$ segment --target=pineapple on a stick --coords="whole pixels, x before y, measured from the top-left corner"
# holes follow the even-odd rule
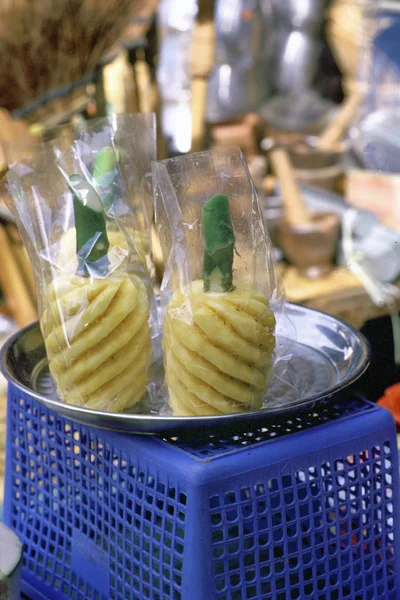
[[[275,344],[275,318],[266,296],[251,287],[241,284],[234,285],[232,273],[235,238],[230,215],[229,200],[226,196],[218,195],[209,200],[203,208],[204,254],[203,280],[191,282],[189,289],[175,292],[168,306],[163,327],[163,347],[166,378],[170,401],[174,414],[187,416],[235,413],[261,408],[263,396],[268,386]]]
[[[108,412],[119,412],[137,403],[146,392],[151,356],[151,340],[149,324],[149,311],[145,286],[139,277],[117,268],[111,272],[108,256],[110,245],[107,233],[104,207],[94,188],[84,178],[73,174],[68,181],[73,194],[76,235],[76,252],[78,263],[76,274],[71,276],[63,274],[54,278],[47,291],[48,305],[41,319],[41,329],[44,337],[51,375],[55,381],[61,398],[67,403]],[[106,161],[95,164],[94,181],[107,173],[113,165]]]

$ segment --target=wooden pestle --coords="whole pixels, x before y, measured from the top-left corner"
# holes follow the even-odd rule
[[[311,221],[311,217],[295,179],[294,171],[287,151],[281,148],[275,148],[269,153],[269,157],[273,171],[280,183],[282,193],[282,197],[285,219],[290,226],[294,228],[299,228],[309,224]]]
[[[328,125],[319,137],[317,145],[318,149],[328,151],[332,149],[340,140],[353,119],[360,105],[363,98],[363,94],[359,89],[350,94],[342,104],[335,117]]]

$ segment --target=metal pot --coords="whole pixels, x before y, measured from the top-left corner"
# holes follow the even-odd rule
[[[235,64],[223,64],[215,67],[209,79],[206,118],[210,123],[228,120],[232,118],[246,113],[253,112],[256,108],[268,94],[270,88],[267,76],[264,62],[261,61],[250,66],[239,66]]]
[[[273,23],[271,19],[271,12],[266,1],[249,2],[245,0],[233,0],[228,3],[224,0],[217,0],[215,6],[214,17],[215,33],[215,66],[208,82],[207,119],[211,122],[224,121],[248,112],[254,111],[269,94],[271,87],[270,80],[271,76],[270,62],[274,48]]]
[[[228,3],[224,0],[217,0],[215,8],[214,22],[216,41],[216,63],[231,62],[233,57],[240,59],[244,57],[252,61],[264,54],[265,43],[269,33],[267,30],[271,24],[271,19],[262,12],[258,5],[253,9],[246,9],[246,4],[249,4],[244,0],[232,0]],[[247,13],[247,17],[243,18],[243,13]]]
[[[281,24],[312,33],[319,31],[323,23],[325,10],[330,0],[275,0],[274,6],[274,10],[276,17],[277,24]]]
[[[276,35],[276,63],[275,70],[274,85],[278,92],[298,92],[310,88],[316,74],[318,66],[318,60],[322,50],[322,43],[317,39],[312,38],[305,32],[294,30],[281,30]]]

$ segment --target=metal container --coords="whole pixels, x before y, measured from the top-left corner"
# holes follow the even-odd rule
[[[281,24],[306,31],[310,33],[318,33],[323,23],[325,10],[330,0],[275,0],[274,5],[274,10],[276,17],[277,25]]]
[[[264,61],[258,61],[250,64],[243,64],[227,63],[216,65],[209,78],[206,116],[207,122],[214,123],[224,121],[254,111],[268,94],[270,90],[270,84],[266,72]]]
[[[17,326],[15,322],[10,318],[0,313],[0,347],[2,347],[7,340],[13,335],[17,332]],[[1,403],[2,397],[6,395],[7,387],[6,381],[0,373],[0,401]],[[1,440],[2,434],[1,425],[1,415],[0,417],[0,459],[1,457]],[[0,472],[1,470],[1,460],[0,462]]]
[[[246,113],[254,111],[269,94],[271,89],[270,64],[273,48],[273,42],[271,12],[266,2],[261,3],[253,0],[233,0],[228,3],[224,0],[217,0],[215,8],[215,65],[208,82],[208,92],[206,116],[207,120],[212,123],[228,120]]]
[[[275,58],[276,62],[274,83],[278,92],[296,92],[311,88],[318,66],[318,62],[322,49],[322,33],[325,8],[328,0],[274,0],[274,14],[276,27],[275,34]]]
[[[279,93],[286,93],[299,92],[310,88],[317,72],[319,56],[322,50],[322,45],[320,41],[312,38],[307,34],[299,30],[289,31],[284,30],[277,33],[277,43],[274,85]]]
[[[216,39],[215,59],[217,64],[225,62],[232,63],[232,59],[246,63],[253,62],[258,58],[267,58],[272,49],[272,42],[270,38],[270,30],[272,26],[271,13],[267,7],[261,6],[259,0],[232,0],[228,3],[224,0],[216,0],[214,15],[214,24]]]
[[[287,304],[285,313],[277,312],[277,347],[281,353],[292,356],[289,361],[278,361],[262,410],[231,415],[192,417],[175,417],[168,413],[158,414],[145,404],[140,414],[123,413],[119,414],[100,412],[65,404],[59,401],[48,368],[43,339],[38,324],[34,324],[15,335],[4,347],[1,354],[1,370],[10,383],[27,396],[35,398],[52,410],[68,418],[97,427],[144,434],[164,433],[174,431],[235,426],[244,421],[250,422],[287,413],[309,409],[355,381],[367,368],[369,361],[369,346],[365,338],[350,326],[328,315],[304,307]]]

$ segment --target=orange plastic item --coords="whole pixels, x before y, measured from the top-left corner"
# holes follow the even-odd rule
[[[399,429],[400,427],[400,383],[396,383],[386,389],[383,396],[378,400],[378,404],[388,409],[392,414]]]

